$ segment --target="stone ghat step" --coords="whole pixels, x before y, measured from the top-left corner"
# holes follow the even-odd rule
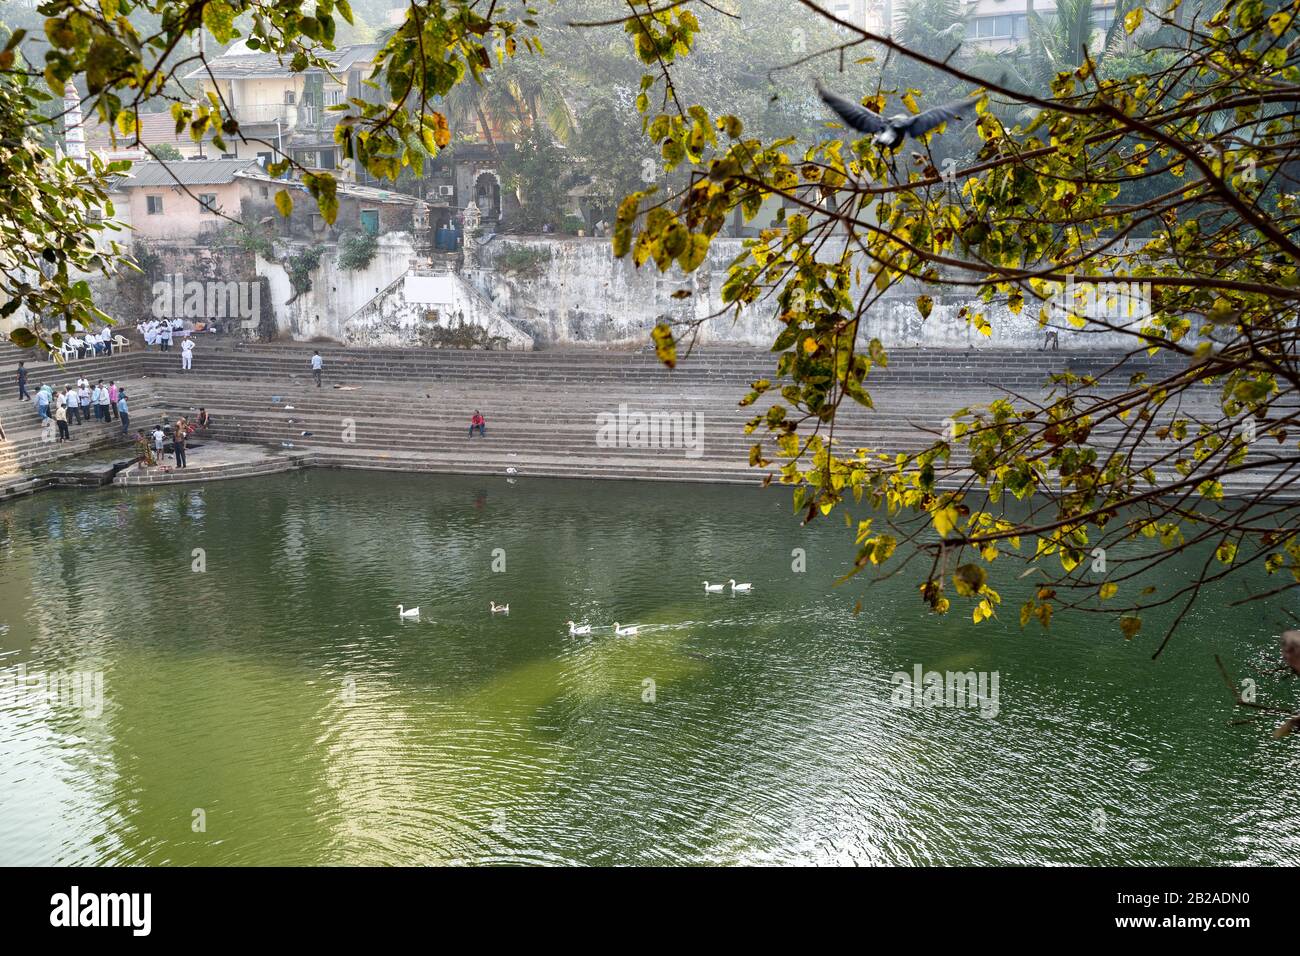
[[[641,458],[670,463],[682,460],[708,461],[747,467],[752,440],[742,437],[706,438],[695,457],[684,447],[631,447],[601,448],[590,435],[575,438],[548,434],[516,436],[469,437],[465,434],[415,435],[393,431],[380,432],[361,430],[354,441],[347,440],[340,434],[315,432],[307,438],[290,429],[247,427],[234,424],[215,428],[205,437],[221,442],[261,444],[270,447],[328,447],[390,451],[406,451],[440,455],[505,456],[509,464],[522,468],[542,457],[559,453],[595,460],[613,456]],[[900,451],[917,452],[927,445],[914,433],[880,441],[868,437],[860,442],[847,442],[842,447],[845,452],[858,447],[870,448],[892,455]],[[1143,449],[1131,457],[1138,467],[1161,463],[1161,449]],[[960,451],[952,454],[952,464],[965,466],[970,457]],[[775,449],[769,444],[764,447],[769,458],[776,459]]]
[[[478,458],[436,458],[416,453],[377,453],[367,450],[330,450],[314,446],[286,452],[259,463],[206,467],[200,465],[182,470],[170,471],[161,469],[123,473],[116,478],[119,484],[140,486],[243,477],[309,467],[326,467],[372,471],[394,471],[408,473],[452,474],[508,477],[515,481],[542,478],[616,479],[748,484],[760,484],[769,470],[721,466],[707,462],[670,468],[651,467],[632,459],[601,460],[597,462],[572,457],[541,459],[510,476],[501,461]],[[938,474],[936,483],[939,488],[955,489],[970,477],[968,473],[959,468]],[[1242,496],[1258,492],[1264,486],[1259,481],[1238,481],[1228,488],[1229,493]],[[1174,480],[1173,474],[1161,474],[1161,480]],[[0,484],[0,498],[5,495]]]
[[[297,410],[286,415],[256,410],[221,409],[214,411],[214,428],[233,427],[262,430],[292,436],[304,431],[341,432],[347,429],[366,436],[459,435],[468,434],[468,420],[462,415],[450,416],[424,413],[375,416],[305,414]],[[528,417],[524,415],[501,415],[488,418],[488,427],[494,438],[529,439],[539,437],[595,440],[596,435],[641,433],[642,429],[613,429],[601,425],[593,415],[571,413]],[[922,447],[941,437],[941,425],[922,423],[903,417],[860,419],[839,422],[832,436],[844,444],[876,443],[909,439],[908,446]],[[753,441],[770,434],[762,428],[747,436],[744,419],[716,416],[697,419],[688,426],[671,421],[643,431],[655,434],[700,434],[711,441],[733,435],[738,440]],[[1105,448],[1125,440],[1129,434],[1121,424],[1093,430],[1089,440],[1094,447]],[[189,407],[160,401],[169,421],[189,413]],[[1174,447],[1153,438],[1142,445],[1143,450],[1170,450]],[[155,419],[136,418],[141,425],[151,425]],[[823,437],[831,437],[827,430],[822,430]]]
[[[778,353],[762,350],[735,352],[704,350],[680,356],[676,370],[668,369],[651,353],[569,352],[503,352],[421,349],[390,351],[378,349],[325,350],[320,352],[325,368],[362,364],[396,367],[415,365],[448,368],[501,370],[563,368],[643,369],[668,373],[694,368],[716,370],[775,367]],[[1187,366],[1185,361],[1171,354],[1128,356],[1118,352],[1069,352],[1047,353],[1018,350],[939,351],[898,349],[890,351],[888,365],[875,368],[894,370],[914,368],[944,371],[986,368],[1018,368],[1043,373],[1067,369],[1103,372],[1122,362],[1125,369],[1148,371],[1176,371]],[[308,368],[312,353],[307,349],[292,353],[277,349],[204,349],[201,344],[195,351],[196,364],[205,356],[211,361],[237,360],[245,363]],[[161,363],[180,364],[180,353],[152,351],[126,354]]]
[[[693,384],[697,382],[729,383],[742,388],[761,378],[774,379],[776,362],[725,368],[692,366],[688,363],[671,370],[652,367],[614,367],[603,365],[505,367],[471,366],[455,367],[433,363],[390,364],[368,361],[329,364],[322,375],[325,383],[362,379],[396,381],[449,378],[488,383],[594,382],[599,383]],[[889,387],[936,384],[1041,387],[1049,384],[1049,371],[1010,363],[992,366],[951,367],[894,367],[872,370],[869,385]],[[195,360],[193,373],[207,377],[230,378],[296,377],[311,378],[310,369],[305,365],[224,357],[205,361]],[[169,376],[183,374],[178,364],[153,363],[138,367],[138,371]],[[1127,388],[1129,372],[1110,376],[1101,384],[1116,389]]]
[[[218,420],[231,417],[288,424],[289,417],[305,427],[340,428],[345,420],[369,426],[384,425],[455,430],[468,427],[469,409],[480,408],[494,430],[552,428],[596,431],[604,421],[631,421],[634,414],[668,416],[653,419],[673,427],[680,421],[701,422],[706,430],[740,430],[763,407],[741,408],[704,404],[695,407],[647,402],[625,402],[626,417],[617,406],[574,407],[540,402],[498,406],[488,402],[448,405],[435,399],[410,402],[384,399],[315,401],[293,397],[279,403],[255,397],[234,400],[163,391],[155,395],[152,402],[165,405],[170,416],[191,415],[201,403]],[[845,406],[834,429],[840,436],[868,432],[890,433],[896,430],[938,434],[952,408],[868,409]],[[1122,437],[1128,434],[1131,426],[1112,419],[1093,428],[1094,437]]]

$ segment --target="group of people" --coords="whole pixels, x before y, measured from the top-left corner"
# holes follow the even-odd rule
[[[137,327],[144,340],[146,348],[156,345],[163,351],[170,351],[174,336],[183,329],[184,325],[183,321],[177,317],[172,319],[151,319],[141,323]]]
[[[79,359],[98,356],[107,356],[112,354],[114,345],[113,335],[109,327],[105,326],[97,332],[93,331],[87,331],[83,334],[74,334],[65,341],[65,345],[72,353],[71,357]]]
[[[171,431],[172,449],[176,468],[182,469],[187,467],[187,448],[190,437],[196,433],[207,429],[211,423],[211,418],[206,409],[201,407],[195,420],[191,421],[185,416],[181,416],[172,426]],[[142,432],[136,432],[136,441],[141,450],[140,460],[146,464],[163,465],[167,439],[166,420],[164,415],[147,438]]]
[[[44,383],[39,386],[34,397],[27,391],[27,371],[24,362],[20,362],[18,369],[19,400],[32,400],[44,427],[57,427],[57,441],[71,441],[70,427],[71,423],[88,424],[92,418],[104,425],[120,421],[123,434],[127,434],[129,426],[129,408],[126,391],[111,380],[107,384],[101,379],[93,385],[83,375],[75,385],[58,388]]]

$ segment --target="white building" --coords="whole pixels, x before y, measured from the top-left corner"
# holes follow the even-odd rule
[[[1031,4],[1025,0],[966,0],[964,8],[967,18],[964,45],[967,49],[1007,50],[1024,41],[1028,33],[1028,14]],[[890,34],[892,25],[902,9],[904,0],[829,0],[824,5],[827,10],[839,18],[877,33]],[[1093,22],[1095,29],[1103,31],[1108,29],[1115,17],[1115,0],[1099,0],[1094,4]],[[1032,8],[1039,17],[1047,20],[1055,16],[1056,6],[1054,0],[1033,0]]]

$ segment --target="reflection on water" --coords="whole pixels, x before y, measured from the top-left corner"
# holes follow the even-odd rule
[[[787,492],[715,487],[314,473],[159,490],[54,493],[0,507],[0,863],[275,864],[493,862],[580,863],[1129,863],[1300,862],[1293,822],[1300,767],[1295,748],[1255,729],[1235,727],[1211,655],[1258,679],[1263,693],[1295,693],[1266,671],[1276,623],[1205,601],[1159,663],[1150,662],[1153,636],[1127,642],[1091,619],[1058,622],[1050,635],[1016,627],[1017,587],[1003,587],[1003,621],[974,628],[968,616],[930,617],[902,577],[866,590],[832,590],[853,542],[837,522],[802,528],[790,518]],[[999,672],[997,717],[971,709],[890,707],[894,673],[923,670]],[[102,707],[81,706],[66,677],[100,674]],[[754,581],[752,595],[704,594],[702,580]],[[588,636],[569,636],[568,619],[607,626]],[[637,637],[614,638],[613,621],[643,625]],[[419,621],[399,621],[397,604],[422,607]],[[807,573],[794,573],[793,548],[806,549]],[[511,604],[509,617],[489,614],[489,601]]]

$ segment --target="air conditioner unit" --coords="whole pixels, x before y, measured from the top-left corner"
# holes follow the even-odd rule
[[[438,185],[438,196],[449,197],[454,196],[454,186],[450,185]]]

